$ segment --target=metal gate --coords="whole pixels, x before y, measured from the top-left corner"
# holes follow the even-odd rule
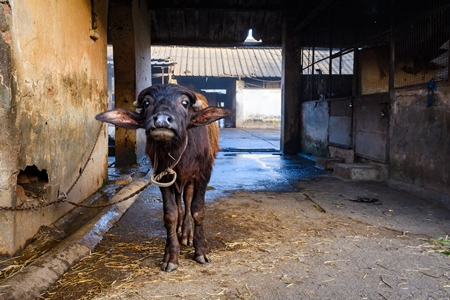
[[[348,149],[352,148],[352,113],[353,109],[352,100],[350,96],[345,98],[335,99],[330,100],[330,115],[328,133],[328,141],[329,145],[337,146],[338,147]]]
[[[389,119],[390,108],[389,101],[389,93],[384,93],[382,94],[378,94],[359,96],[355,98],[355,108],[354,113],[355,127],[355,155],[384,163],[388,162],[388,141]]]

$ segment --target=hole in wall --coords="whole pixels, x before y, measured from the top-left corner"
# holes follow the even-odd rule
[[[27,166],[24,170],[20,170],[20,171],[17,177],[16,196],[18,203],[16,204],[20,205],[26,202],[33,201],[37,201],[41,203],[46,201],[48,197],[49,183],[47,171],[44,169],[40,170],[34,165],[32,166]]]

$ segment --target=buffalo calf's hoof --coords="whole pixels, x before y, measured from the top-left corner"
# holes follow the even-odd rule
[[[177,269],[177,264],[171,263],[164,263],[164,261],[161,265],[161,269],[162,271],[171,272]]]
[[[201,264],[203,264],[211,262],[210,256],[208,255],[199,255],[195,257],[195,261]]]
[[[182,237],[180,241],[181,244],[187,246],[193,246],[193,239],[191,238],[188,239],[187,237]]]

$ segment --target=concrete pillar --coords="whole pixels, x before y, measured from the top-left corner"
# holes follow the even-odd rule
[[[147,7],[147,0],[134,0],[132,6],[132,10],[134,34],[135,50],[136,74],[135,81],[136,89],[136,96],[144,89],[152,85],[151,62],[151,21],[150,14]],[[146,139],[145,130],[139,129],[136,133],[136,157],[138,163],[146,158],[145,149]]]
[[[281,129],[281,143],[280,148],[283,153],[290,154],[295,154],[300,152],[301,148],[301,129],[302,125],[301,114],[300,84],[301,76],[301,49],[299,45],[298,37],[293,34],[294,30],[294,23],[291,18],[287,18],[283,24],[282,47],[282,51],[283,55],[282,60],[282,106]]]
[[[115,107],[131,110],[135,109],[132,104],[136,98],[136,67],[135,44],[132,7],[132,2],[127,0],[110,0],[108,21],[110,40],[113,44],[115,79]],[[116,126],[115,139],[115,146],[116,166],[129,166],[137,163],[136,150],[136,131],[122,128]]]
[[[111,0],[109,8],[109,32],[114,51],[115,89],[115,107],[133,110],[135,109],[132,104],[136,99],[139,92],[152,84],[151,79],[151,53],[150,49],[151,41],[151,36],[150,17],[145,0]],[[135,164],[145,158],[145,134],[144,130],[139,130],[135,131],[117,127],[115,134],[115,144],[116,166],[127,166]]]
[[[238,128],[243,128],[244,126],[244,97],[243,90],[245,86],[245,82],[241,80],[237,80],[239,81],[236,81],[235,106],[235,127]]]

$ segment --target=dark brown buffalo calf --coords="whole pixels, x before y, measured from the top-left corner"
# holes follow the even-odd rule
[[[130,129],[145,128],[147,138],[146,153],[152,162],[153,170],[151,181],[159,186],[163,197],[164,217],[164,222],[167,232],[166,247],[161,269],[170,272],[177,268],[180,245],[178,239],[184,244],[195,246],[195,260],[200,263],[210,262],[209,251],[203,228],[205,191],[210,178],[215,157],[219,149],[218,140],[219,131],[216,120],[231,115],[231,111],[217,107],[209,107],[205,98],[184,87],[172,84],[166,85],[154,85],[143,90],[134,105],[142,109],[139,113],[121,109],[110,110],[96,116],[97,120]],[[183,196],[186,211],[182,210],[181,196]]]

